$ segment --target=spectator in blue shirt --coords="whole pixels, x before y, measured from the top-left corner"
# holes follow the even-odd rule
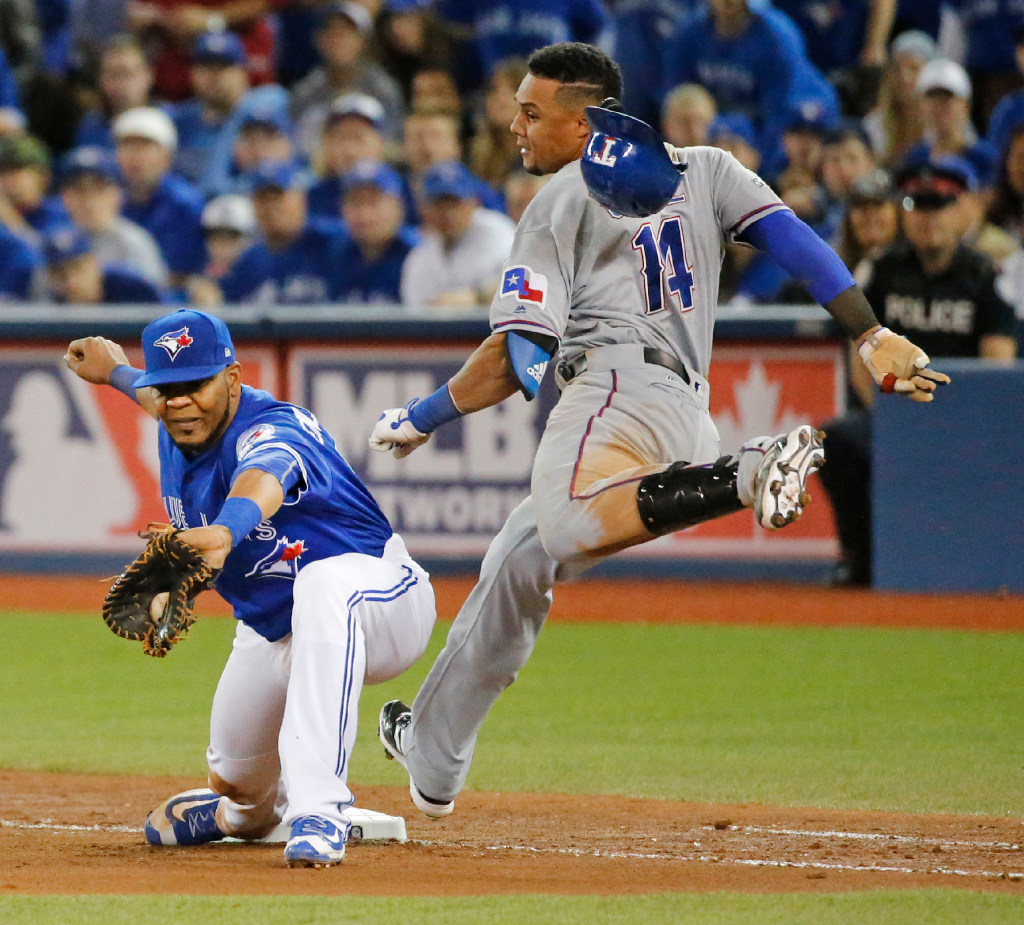
[[[409,252],[419,239],[415,228],[403,225],[404,209],[402,180],[394,169],[382,163],[365,161],[358,164],[342,177],[342,216],[351,236],[341,248],[337,274],[331,295],[332,301],[371,304],[376,303],[400,304],[401,269]]]
[[[972,90],[970,78],[960,65],[948,59],[937,58],[925,65],[918,78],[917,91],[923,98],[923,112],[926,138],[907,153],[907,162],[927,161],[952,156],[961,157],[970,163],[982,187],[991,187],[995,180],[999,157],[998,151],[978,137],[970,118],[970,105]]]
[[[26,301],[30,297],[36,272],[41,260],[37,249],[13,233],[0,222],[0,302]]]
[[[313,158],[318,167],[319,178],[309,191],[308,202],[310,215],[335,219],[340,215],[341,195],[341,177],[361,161],[380,161],[385,152],[385,141],[381,131],[385,115],[382,104],[373,97],[360,93],[344,94],[335,100],[327,114],[322,130],[320,146]]]
[[[224,301],[276,305],[305,305],[326,303],[330,297],[331,286],[339,267],[339,252],[348,235],[340,221],[334,222],[308,217],[306,195],[308,176],[301,167],[293,162],[265,162],[250,178],[255,216],[262,238],[242,254],[222,281]]]
[[[129,267],[115,264],[101,265],[87,235],[75,229],[64,229],[45,240],[43,252],[47,267],[47,283],[50,294],[58,302],[79,304],[109,304],[162,303],[166,301],[165,294],[155,285]]]
[[[662,86],[667,89],[682,83],[701,83],[712,93],[721,113],[739,113],[750,119],[757,131],[757,145],[763,156],[775,158],[781,150],[781,139],[798,62],[798,53],[792,35],[762,11],[750,9],[746,0],[710,0],[708,10],[684,21],[670,41],[666,51],[666,69]]]
[[[805,40],[810,61],[820,70],[834,78],[860,64],[876,67],[884,65],[886,58],[886,47],[896,5],[895,0],[845,0],[838,2],[823,3],[819,0],[773,0],[773,6],[790,17],[800,30]]]
[[[97,146],[113,149],[113,140],[110,129],[113,119],[128,109],[148,105],[153,82],[153,72],[140,41],[134,34],[120,33],[107,40],[100,57],[98,81],[100,109],[84,113],[76,130],[75,146]]]
[[[666,39],[672,35],[680,22],[698,8],[700,0],[628,0],[611,5],[609,12],[613,36],[612,56],[619,65],[622,74],[623,88],[622,102],[627,112],[656,126],[661,113],[661,80],[668,66],[665,57],[667,46]]]
[[[0,188],[10,207],[3,209],[3,223],[13,232],[33,243],[62,227],[67,226],[72,222],[58,196],[47,195],[51,180],[50,155],[44,144],[32,135],[16,135],[0,139]]]
[[[1005,152],[1008,143],[1015,128],[1024,123],[1024,90],[1017,90],[1004,95],[993,111],[988,124],[986,140],[993,149],[1001,155]],[[1024,75],[1024,29],[1019,29],[1015,38],[1015,59],[1019,75]]]
[[[185,180],[169,173],[177,141],[176,131],[170,118],[164,111],[151,107],[141,107],[124,112],[114,123],[113,132],[116,143],[116,159],[120,170],[125,196],[122,214],[148,231],[157,243],[170,273],[169,283],[174,289],[183,286],[188,275],[201,272],[205,260],[200,222],[204,201],[198,191]]]
[[[269,119],[275,122],[285,117],[289,104],[288,93],[281,86],[269,85],[252,88],[246,66],[246,54],[240,39],[233,32],[208,32],[198,38],[193,48],[191,75],[197,98],[172,105],[169,110],[178,133],[179,145],[175,163],[175,171],[197,185],[206,199],[236,190],[240,185],[238,174],[250,167],[240,168],[235,162],[235,143],[244,123],[252,117],[257,121]]]
[[[971,78],[974,91],[973,115],[980,128],[985,129],[990,115],[1000,98],[1007,93],[1020,87],[1015,60],[1015,42],[1017,34],[1024,28],[1024,4],[1017,0],[945,0],[946,5],[954,10],[963,29],[965,44],[964,64]]]
[[[460,28],[464,41],[463,53],[457,59],[462,70],[460,86],[464,90],[477,90],[488,77],[497,62],[508,57],[526,57],[542,46],[564,41],[595,42],[605,23],[604,11],[599,0],[441,0],[437,7],[439,14],[447,21]]]

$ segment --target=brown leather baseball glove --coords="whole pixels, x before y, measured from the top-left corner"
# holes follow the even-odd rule
[[[178,531],[166,525],[150,524],[148,530],[139,535],[148,539],[147,546],[135,561],[129,564],[108,591],[102,609],[103,619],[113,632],[124,638],[142,642],[145,654],[163,658],[177,642],[185,637],[189,628],[196,619],[193,610],[195,599],[202,591],[212,588],[219,572],[206,562],[201,552],[178,537]],[[162,607],[154,605],[154,598],[166,593],[167,598]]]

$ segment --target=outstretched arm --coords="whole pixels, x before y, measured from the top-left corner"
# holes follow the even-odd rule
[[[130,397],[155,419],[156,409],[152,391],[148,388],[134,389],[132,383],[142,375],[142,371],[131,367],[122,347],[117,343],[103,337],[89,337],[76,340],[70,343],[63,358],[68,368],[85,381],[95,384],[112,386]]]
[[[926,354],[908,340],[882,327],[866,298],[839,257],[811,228],[789,210],[774,212],[748,226],[739,237],[742,241],[769,253],[793,277],[806,285],[810,293],[831,315],[857,346],[860,357],[876,383],[886,392],[900,392],[919,402],[931,401],[936,384],[949,382],[949,377],[928,367],[930,361]]]
[[[464,414],[471,413],[498,404],[521,390],[521,384],[509,356],[505,333],[490,334],[470,356],[456,374],[433,394],[422,400],[415,399],[403,408],[387,409],[377,421],[369,441],[371,447],[381,452],[393,451],[396,457],[402,458],[427,441],[437,427]]]

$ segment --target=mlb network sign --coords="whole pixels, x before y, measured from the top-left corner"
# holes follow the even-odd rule
[[[535,402],[518,397],[446,425],[403,461],[368,449],[368,437],[381,411],[434,391],[459,369],[472,347],[422,344],[395,348],[335,346],[285,348],[288,376],[285,398],[312,411],[335,439],[348,461],[367,483],[415,556],[478,562],[509,513],[529,493],[531,466],[547,417],[557,398],[550,372]],[[64,368],[62,345],[51,348],[6,346],[0,348],[0,550],[45,556],[49,550],[82,554],[138,551],[137,531],[150,522],[168,519],[161,504],[156,446],[157,424],[118,391],[86,384]],[[724,454],[752,435],[781,433],[804,421],[822,424],[842,409],[843,361],[839,346],[769,345],[719,346],[711,372],[711,403]],[[815,500],[798,524],[770,534],[755,527],[747,510],[627,551],[621,555],[654,558],[831,557],[836,550],[831,517],[823,491],[815,478],[810,486]],[[274,349],[241,346],[237,352],[247,384],[275,390],[278,354]]]

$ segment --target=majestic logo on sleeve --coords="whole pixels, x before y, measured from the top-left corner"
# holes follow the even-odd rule
[[[195,341],[189,334],[188,327],[184,327],[175,331],[169,332],[163,335],[154,342],[154,345],[161,347],[168,353],[173,362],[180,351],[188,347]]]
[[[304,540],[289,541],[286,536],[278,539],[273,549],[268,554],[258,561],[252,569],[245,577],[276,577],[294,580],[300,567],[299,559],[308,550]]]
[[[257,446],[273,438],[276,432],[274,427],[269,424],[258,424],[245,431],[238,439],[236,443],[236,459],[242,460]]]
[[[512,295],[523,301],[532,303],[543,308],[547,284],[546,276],[533,272],[529,266],[514,266],[505,271],[502,283],[501,298]]]

